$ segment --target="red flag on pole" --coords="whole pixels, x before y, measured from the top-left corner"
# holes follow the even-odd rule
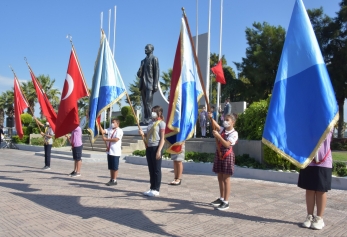
[[[62,93],[61,100],[57,116],[55,136],[57,138],[69,133],[77,127],[80,123],[78,114],[78,110],[77,103],[79,99],[89,95],[88,89],[85,83],[83,76],[82,71],[79,65],[74,49],[72,49],[68,66],[67,73]]]
[[[38,100],[39,103],[43,114],[46,118],[50,124],[51,127],[54,132],[55,132],[56,122],[57,116],[55,111],[50,103],[46,94],[41,87],[38,82],[35,76],[30,67],[29,66],[30,73],[32,80],[34,86],[37,94]]]
[[[222,59],[221,59],[216,66],[215,66],[211,68],[212,72],[216,75],[216,81],[222,84],[226,84],[226,81],[224,75],[222,64]]]
[[[26,108],[30,107],[29,106],[20,88],[20,86],[17,78],[15,76],[14,78],[14,102],[15,122],[15,127],[18,135],[22,140],[23,134],[22,125],[20,116]]]

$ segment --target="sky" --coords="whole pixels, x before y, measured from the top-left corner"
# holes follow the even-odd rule
[[[61,0],[57,1],[37,0],[33,1],[13,0],[0,0],[0,93],[13,88],[13,74],[9,67],[11,65],[20,81],[30,81],[29,70],[24,60],[25,56],[36,76],[41,74],[49,75],[51,79],[56,79],[55,88],[62,90],[66,74],[71,47],[70,43],[66,36],[71,35],[88,87],[91,87],[95,61],[97,56],[100,40],[101,12],[103,12],[103,27],[106,35],[110,37],[110,45],[113,49],[113,32],[114,9],[116,5],[115,59],[127,89],[130,83],[134,82],[141,60],[146,56],[144,52],[145,44],[154,44],[154,55],[158,57],[161,72],[166,71],[172,67],[180,29],[180,20],[182,16],[182,8],[184,6],[193,37],[198,29],[198,34],[206,33],[208,29],[208,16],[209,0],[109,0],[105,1],[85,0]],[[223,0],[222,53],[231,67],[237,72],[233,62],[241,62],[247,47],[245,33],[246,27],[252,27],[253,22],[267,22],[271,25],[288,27],[295,0]],[[219,53],[220,19],[221,0],[212,0],[211,9],[211,53]],[[341,0],[303,0],[306,9],[323,7],[324,13],[331,17],[335,17]],[[112,9],[111,22],[111,34],[108,30],[109,9]],[[197,22],[197,8],[198,10],[198,25]]]

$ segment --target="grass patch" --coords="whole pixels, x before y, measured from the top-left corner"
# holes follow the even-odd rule
[[[332,152],[332,156],[334,161],[343,161],[347,162],[347,152]]]

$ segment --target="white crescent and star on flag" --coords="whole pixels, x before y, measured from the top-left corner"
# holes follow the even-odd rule
[[[67,82],[67,86],[68,88],[66,93],[63,99],[61,100],[64,100],[68,98],[71,94],[74,88],[74,82],[72,78],[68,73],[65,80]],[[65,90],[65,87],[64,88]]]

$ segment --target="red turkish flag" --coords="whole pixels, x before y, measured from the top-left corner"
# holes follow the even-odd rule
[[[57,138],[69,133],[77,127],[80,123],[78,115],[78,110],[77,103],[79,99],[89,95],[89,93],[83,77],[82,71],[79,65],[74,49],[72,49],[68,66],[66,78],[65,80],[60,103],[57,117],[56,126],[55,137]]]
[[[222,84],[226,84],[226,81],[224,75],[222,64],[222,58],[215,67],[211,68],[212,72],[216,75],[216,81]]]
[[[39,103],[43,114],[46,118],[48,122],[49,122],[52,129],[55,133],[55,127],[57,116],[57,115],[48,99],[47,95],[41,87],[36,78],[30,67],[30,73],[32,80],[33,84],[35,88]]]
[[[26,108],[30,107],[29,106],[20,88],[19,82],[17,78],[15,76],[14,78],[14,102],[15,122],[15,127],[18,135],[22,140],[23,134],[22,125],[20,116]]]

